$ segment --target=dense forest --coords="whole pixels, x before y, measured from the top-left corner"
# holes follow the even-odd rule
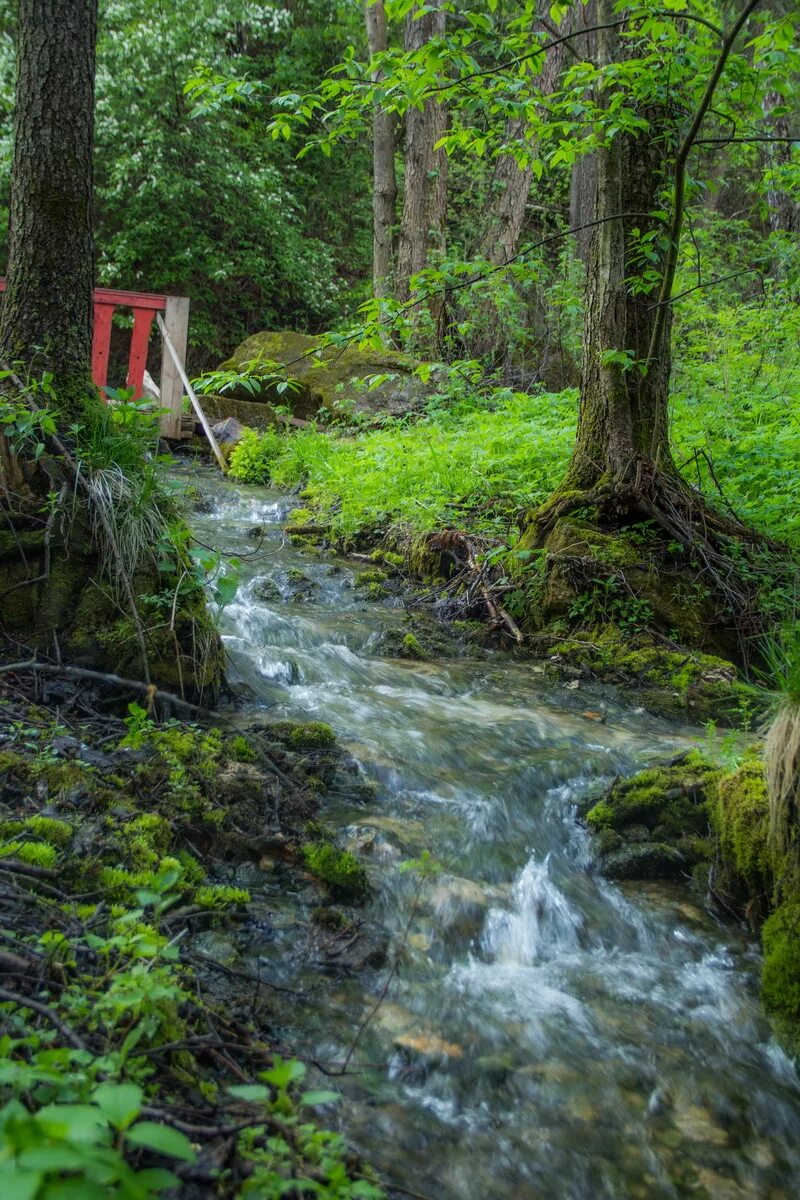
[[[0,724],[0,1191],[10,1200],[284,1197],[444,1200],[784,1200],[800,1187],[800,16],[797,0],[281,0],[0,0]]]

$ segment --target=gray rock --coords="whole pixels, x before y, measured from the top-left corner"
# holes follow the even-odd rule
[[[230,416],[225,419],[212,426],[212,433],[219,444],[231,447],[235,445],[241,440],[244,430],[244,426],[236,417]]]
[[[681,874],[686,867],[686,861],[683,855],[673,847],[665,843],[648,842],[632,844],[614,851],[603,858],[601,865],[604,874],[611,878],[622,879],[646,879],[673,878]]]

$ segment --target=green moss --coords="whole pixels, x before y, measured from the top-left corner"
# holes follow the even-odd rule
[[[299,750],[328,749],[333,748],[336,744],[336,736],[331,726],[323,722],[309,722],[292,727],[288,739],[291,746]]]
[[[250,893],[245,889],[222,885],[205,885],[197,888],[193,896],[194,903],[203,908],[220,909],[232,907],[249,903],[251,898]]]
[[[405,559],[405,555],[388,550],[378,548],[369,555],[372,561],[393,567],[400,568],[404,565]]]
[[[243,763],[250,763],[256,761],[258,756],[254,748],[247,738],[242,735],[237,735],[228,743],[226,748],[229,756],[232,760]]]
[[[46,782],[48,791],[51,797],[56,797],[78,791],[92,792],[96,789],[98,782],[96,774],[91,766],[75,761],[41,765],[37,763],[34,767],[34,774]]]
[[[381,599],[388,594],[384,584],[388,581],[388,576],[385,571],[378,569],[370,569],[360,573],[354,583],[354,587],[371,599]]]
[[[171,824],[162,816],[150,813],[140,816],[129,822],[118,825],[115,820],[113,827],[118,829],[121,846],[121,854],[130,868],[139,869],[155,865],[168,849],[172,838]]]
[[[13,751],[3,749],[0,753],[0,775],[14,774],[18,779],[22,780],[30,773],[30,764],[24,757]]]
[[[800,1050],[800,899],[784,902],[767,920],[762,929],[762,942],[764,957],[761,986],[762,996],[766,1009],[783,1022],[791,1024],[795,1047]]]
[[[32,866],[36,866],[51,869],[55,867],[58,855],[56,847],[46,842],[11,842],[3,846],[0,855],[4,857],[13,857]]]
[[[319,879],[330,886],[334,893],[357,902],[362,901],[366,898],[369,888],[367,873],[352,853],[337,848],[329,842],[318,841],[302,846],[302,852],[305,863],[311,873]]]
[[[20,825],[23,830],[38,838],[59,847],[63,847],[71,840],[73,831],[71,826],[66,822],[55,818],[38,815],[34,815],[24,820]]]
[[[180,865],[183,873],[182,878],[189,886],[196,886],[203,883],[205,879],[205,872],[203,868],[196,858],[186,850],[177,850],[176,857]]]
[[[340,909],[334,907],[322,906],[316,906],[311,913],[311,918],[313,923],[324,929],[331,931],[337,931],[346,927],[349,923],[348,919]]]
[[[316,524],[317,520],[315,514],[308,508],[304,507],[300,507],[293,510],[289,513],[287,524],[291,526],[304,526]]]
[[[720,781],[716,805],[711,810],[712,821],[719,840],[720,852],[726,875],[727,890],[743,895],[750,901],[757,900],[762,909],[771,893],[773,884],[773,867],[769,846],[769,816],[767,791],[761,759],[755,755],[746,760],[736,771],[723,777]]]
[[[405,656],[412,659],[421,660],[426,660],[428,656],[424,648],[416,636],[412,633],[408,633],[403,637],[402,642]]]

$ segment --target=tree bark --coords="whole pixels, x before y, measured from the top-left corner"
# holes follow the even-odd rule
[[[596,181],[594,155],[584,154],[574,162],[571,176],[569,218],[570,228],[577,230],[575,237],[575,247],[577,255],[584,264],[588,265],[592,239],[592,229],[583,228],[593,219]],[[592,32],[573,40],[573,47],[584,61],[596,60],[596,32]],[[590,28],[597,24],[595,0],[588,0],[576,18],[582,28]]]
[[[447,165],[447,155],[443,149],[434,150],[435,143],[445,134],[447,116],[445,105],[429,98],[421,110],[411,107],[406,115],[405,130],[405,171],[403,208],[399,240],[396,288],[397,299],[404,301],[409,298],[411,277],[425,267],[430,249],[443,247],[445,236]],[[438,3],[417,20],[413,12],[407,17],[404,42],[406,51],[411,52],[419,49],[432,38],[443,36],[445,29],[445,13]]]
[[[639,136],[618,134],[596,154],[595,220],[603,222],[595,227],[589,259],[581,377],[581,394],[577,440],[563,489],[589,489],[601,482],[633,484],[656,471],[674,473],[668,438],[668,396],[671,311],[668,307],[661,343],[664,348],[643,376],[641,367],[647,360],[655,319],[660,277],[646,290],[642,282],[641,240],[634,230],[644,237],[661,226],[644,215],[656,209],[664,183],[664,156],[670,139],[664,112],[649,110],[650,129]],[[598,32],[598,49],[601,63],[618,61],[624,46],[616,30],[606,29]],[[599,22],[612,20],[611,0],[598,0]]]
[[[512,153],[504,153],[497,157],[492,185],[493,198],[489,207],[488,218],[480,247],[480,255],[496,265],[509,261],[517,253],[525,220],[533,173],[530,166],[520,167]],[[545,54],[539,79],[539,86],[543,97],[550,96],[556,90],[567,52],[566,43],[550,48]],[[507,121],[504,140],[506,147],[526,140],[527,123],[520,118]],[[560,35],[568,33],[576,16],[571,7],[556,32]],[[539,21],[545,21],[549,15],[550,3],[539,2],[538,9]],[[535,147],[530,146],[530,154],[535,153]]]
[[[395,151],[395,116],[376,106],[373,116],[373,291],[376,298],[388,296],[392,293],[393,235],[396,218],[396,202],[397,190],[394,155]],[[388,45],[386,15],[383,0],[366,1],[365,16],[370,57],[385,51]]]
[[[92,168],[97,0],[19,0],[17,31],[17,83],[10,207],[9,253],[6,290],[0,320],[0,361],[23,363],[26,370],[51,370],[61,412],[76,412],[92,390],[90,370],[93,314]]]
[[[783,96],[775,92],[769,92],[764,99],[764,113],[771,136],[787,139],[785,143],[775,142],[768,145],[768,166],[771,172],[768,188],[769,222],[772,231],[790,234],[800,234],[800,203],[782,185],[781,174],[791,166],[793,159],[793,145],[789,142],[790,124],[788,115],[773,116],[773,110],[786,102]]]

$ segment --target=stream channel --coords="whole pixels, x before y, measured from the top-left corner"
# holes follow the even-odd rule
[[[190,520],[199,539],[226,552],[246,555],[240,591],[220,617],[231,673],[250,697],[241,720],[293,717],[329,722],[375,788],[374,800],[337,795],[323,803],[322,820],[361,851],[374,891],[363,918],[389,930],[396,943],[411,920],[400,972],[357,1046],[348,1076],[323,1083],[345,1093],[339,1117],[348,1138],[386,1177],[437,1200],[646,1200],[690,1196],[705,1200],[790,1199],[800,1195],[800,1084],[791,1063],[773,1041],[758,1001],[758,949],[734,925],[719,925],[679,887],[613,884],[593,872],[588,837],[574,816],[576,802],[612,779],[693,744],[704,732],[661,721],[625,704],[601,688],[568,689],[503,652],[416,663],[381,656],[381,635],[406,627],[399,601],[367,601],[352,585],[359,566],[290,545],[281,528],[297,499],[264,489],[232,485],[204,469],[180,472],[208,501]],[[316,898],[287,891],[256,866],[245,870],[259,918],[248,928],[245,960],[266,978],[300,990],[303,999],[275,994],[275,1030],[298,1054],[341,1063],[365,1015],[380,993],[391,963],[347,977],[325,975],[296,949]],[[399,865],[428,847],[447,873],[424,887]],[[296,571],[311,581],[298,599]],[[260,552],[248,530],[265,530]],[[606,723],[586,719],[584,710],[601,711]]]

